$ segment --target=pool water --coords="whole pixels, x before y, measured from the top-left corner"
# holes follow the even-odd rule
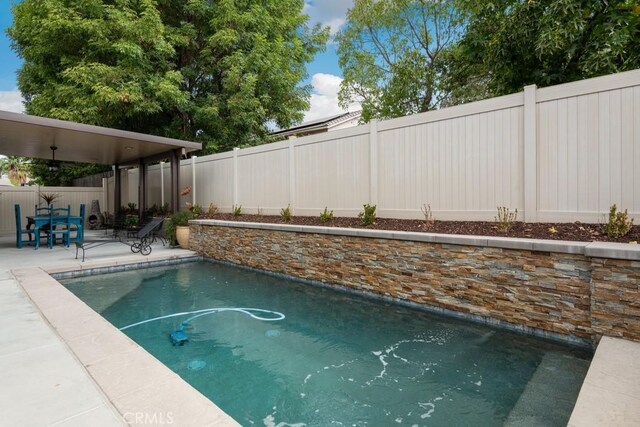
[[[166,318],[131,327],[123,331],[244,426],[388,426],[395,425],[418,426],[566,425],[592,355],[588,352],[526,336],[327,289],[220,264],[202,262],[74,279],[64,282],[69,289],[118,328],[157,317],[203,309],[245,307],[281,312],[285,319],[265,322],[238,311],[225,311],[195,318],[184,328],[189,340],[183,345],[173,346],[169,337],[189,315]]]

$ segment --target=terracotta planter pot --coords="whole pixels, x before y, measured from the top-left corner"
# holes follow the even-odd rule
[[[176,226],[176,239],[178,243],[181,248],[188,249],[189,247],[189,226]]]

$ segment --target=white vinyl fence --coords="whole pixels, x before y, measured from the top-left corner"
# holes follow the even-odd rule
[[[380,217],[422,218],[421,206],[429,204],[436,220],[494,220],[497,205],[519,210],[519,218],[528,221],[572,221],[599,222],[614,202],[640,221],[640,70],[623,73],[540,89],[530,85],[519,93],[402,118],[376,122],[352,128],[181,161],[181,187],[192,185],[195,193],[181,198],[181,205],[194,201],[205,208],[212,202],[223,211],[230,211],[233,205],[242,205],[243,212],[277,214],[289,204],[296,215],[318,215],[325,205],[337,215],[356,215],[365,203],[375,204]],[[166,201],[169,196],[169,172],[166,163],[163,181],[158,164],[149,168],[148,204],[161,204],[163,182]],[[137,202],[137,170],[123,175],[123,187],[130,189],[122,203]]]
[[[98,187],[46,187],[36,186],[14,187],[6,187],[2,186],[0,189],[0,235],[12,234],[16,232],[15,204],[19,204],[21,208],[21,219],[23,229],[26,225],[26,216],[35,214],[35,205],[46,206],[46,203],[38,196],[42,193],[56,193],[61,196],[53,202],[54,206],[59,207],[71,206],[71,213],[78,215],[81,203],[86,205],[86,215],[89,215],[92,200],[98,200],[102,211],[106,211],[106,204],[105,199],[109,197],[106,193],[106,188]]]

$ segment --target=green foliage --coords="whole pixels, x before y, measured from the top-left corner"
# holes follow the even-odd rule
[[[146,214],[146,215],[150,217],[159,216],[166,216],[169,211],[169,207],[168,203],[166,203],[162,206],[158,206],[157,204],[153,204],[150,208],[147,209]]]
[[[46,206],[50,206],[53,202],[61,197],[62,196],[58,193],[40,193],[39,197],[45,202]]]
[[[497,207],[497,215],[495,219],[498,229],[502,232],[508,232],[513,226],[517,219],[518,212],[516,208],[514,212],[510,212],[510,209],[506,207]]]
[[[332,220],[334,215],[333,214],[333,210],[329,211],[328,210],[326,206],[325,208],[320,214],[320,219],[322,223],[326,223]]]
[[[53,171],[49,170],[48,160],[36,159],[31,159],[28,165],[28,173],[34,184],[46,186],[61,186],[70,185],[73,180],[79,178],[92,175],[110,170],[112,168],[107,165],[98,165],[75,163],[68,164],[63,163],[61,167]]]
[[[218,212],[218,208],[215,204],[211,203],[210,203],[207,214],[209,216],[215,216]]]
[[[360,101],[362,106],[362,118],[366,123],[373,118],[392,118],[432,110],[439,104],[439,98],[443,95],[440,83],[440,70],[444,52],[456,39],[461,28],[461,21],[451,0],[434,1],[382,0],[356,0],[347,14],[347,22],[337,36],[339,62],[344,75],[339,97],[342,106],[346,107],[352,101]]]
[[[242,213],[242,205],[235,205],[235,203],[232,207],[232,212],[233,216],[240,216]]]
[[[618,213],[616,204],[613,204],[610,208],[608,223],[605,225],[604,230],[606,235],[611,238],[619,238],[624,236],[629,233],[629,232],[633,226],[633,219],[629,219],[627,211],[625,208],[624,212],[620,211]]]
[[[202,214],[204,210],[201,205],[196,204],[192,206],[189,209],[194,215],[198,216]]]
[[[362,220],[362,224],[366,226],[374,224],[376,219],[376,205],[365,204],[363,206],[364,210],[357,215]]]
[[[27,158],[16,156],[8,156],[0,158],[0,175],[6,173],[10,181],[14,185],[25,185],[31,176],[30,169],[30,162]]]
[[[169,241],[172,246],[177,245],[176,234],[176,226],[189,226],[188,221],[195,219],[198,216],[188,210],[186,211],[180,211],[173,214],[169,219],[167,223],[166,230],[166,237]]]
[[[283,222],[291,222],[293,216],[291,210],[290,205],[286,205],[288,206],[286,208],[282,208],[280,212],[280,217]]]
[[[258,2],[243,0],[119,0],[111,1],[23,0],[13,6],[14,23],[8,30],[14,50],[24,60],[18,78],[27,113],[31,114],[200,142],[204,143],[206,152],[228,150],[234,146],[255,145],[262,142],[268,132],[267,122],[284,128],[302,119],[304,110],[309,107],[310,85],[299,85],[306,77],[305,66],[324,45],[328,37],[328,28],[309,27],[303,0],[266,0]]]
[[[536,1],[502,0],[487,2],[477,2],[473,0],[457,0],[457,7],[466,13],[467,25],[465,33],[460,42],[448,52],[443,72],[445,76],[445,91],[449,93],[448,103],[453,104],[520,91],[526,85],[548,86],[633,69],[640,68],[640,44],[637,39],[640,32],[640,8],[636,0],[595,1],[591,0],[554,0]]]
[[[137,227],[139,223],[139,217],[136,215],[127,215],[125,219],[125,227],[128,229],[133,229]]]

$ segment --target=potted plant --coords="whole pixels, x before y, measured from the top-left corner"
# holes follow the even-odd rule
[[[54,201],[61,197],[61,195],[57,193],[42,193],[41,192],[40,197],[43,201],[45,201],[47,207],[49,207],[53,202]]]
[[[183,249],[188,249],[189,235],[189,228],[188,221],[196,218],[197,216],[193,211],[179,211],[171,216],[169,219],[167,229],[167,237],[173,247],[178,243]]]

